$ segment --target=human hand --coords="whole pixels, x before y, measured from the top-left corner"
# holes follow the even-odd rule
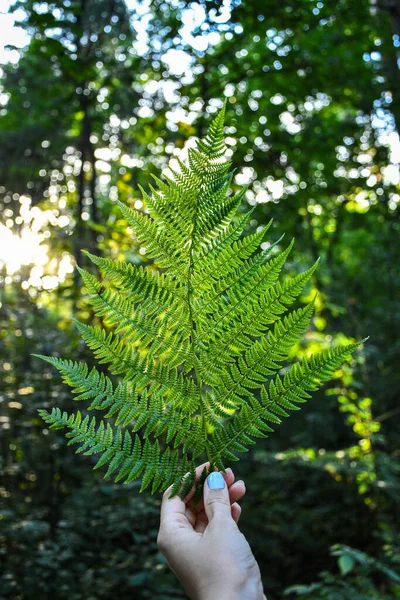
[[[169,499],[171,487],[164,492],[161,509],[161,521],[157,542],[160,550],[166,558],[169,566],[178,578],[192,600],[263,600],[263,593],[259,568],[246,539],[237,526],[241,511],[238,501],[245,495],[245,487],[243,481],[235,481],[234,475],[231,469],[227,469],[226,474],[215,472],[211,474],[211,485],[218,484],[223,489],[210,489],[210,474],[204,484],[203,497],[196,506],[193,506],[194,487],[183,501],[177,496]],[[209,467],[209,463],[205,463],[196,468],[196,481],[200,478],[204,466]]]

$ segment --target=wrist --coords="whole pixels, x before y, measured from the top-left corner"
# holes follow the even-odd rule
[[[200,596],[193,600],[267,600],[267,599],[263,591],[263,587],[261,581],[258,582],[254,581],[248,581],[245,585],[232,587],[228,584],[222,589],[215,587],[204,590]]]

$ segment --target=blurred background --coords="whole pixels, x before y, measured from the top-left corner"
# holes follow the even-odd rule
[[[141,209],[138,183],[146,187],[176,154],[182,157],[227,97],[226,140],[236,168],[234,188],[249,184],[243,211],[254,205],[251,232],[274,218],[268,241],[297,239],[285,276],[304,270],[320,255],[320,266],[302,301],[306,302],[318,291],[317,311],[311,328],[293,353],[293,359],[331,345],[371,336],[357,356],[304,407],[235,464],[235,472],[248,486],[240,524],[259,562],[268,599],[384,600],[400,596],[399,441],[400,342],[399,243],[400,0],[235,0],[186,2],[181,0],[69,0],[50,2],[1,0],[0,7],[0,426],[1,437],[0,598],[37,600],[166,599],[186,597],[156,547],[160,497],[138,492],[137,484],[112,484],[91,469],[95,461],[67,449],[63,433],[49,432],[36,409],[56,405],[71,412],[77,405],[53,368],[30,355],[37,352],[94,363],[69,319],[94,320],[73,265],[77,262],[87,268],[81,248],[109,257],[146,263],[146,249],[137,245],[114,203],[118,198]]]

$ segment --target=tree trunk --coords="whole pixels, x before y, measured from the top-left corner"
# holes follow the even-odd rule
[[[397,131],[400,131],[400,72],[398,64],[399,53],[393,44],[391,53],[383,57],[383,65],[384,69],[392,96],[392,102],[390,109],[394,117]],[[379,0],[376,4],[377,8],[381,10],[389,13],[391,23],[392,33],[400,38],[400,0]]]
[[[88,147],[91,166],[90,191],[90,196],[92,200],[91,209],[91,220],[94,225],[99,222],[98,210],[96,194],[97,178],[96,164],[95,151],[94,147],[90,139],[91,137],[92,131],[90,118],[88,113],[87,117],[89,134],[88,141]],[[94,252],[97,248],[97,232],[95,229],[91,229],[91,251]]]

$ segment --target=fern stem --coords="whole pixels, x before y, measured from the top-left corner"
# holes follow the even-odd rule
[[[192,249],[191,247],[188,274],[188,293],[187,297],[189,312],[189,316],[191,324],[191,331],[190,335],[192,356],[193,358],[193,366],[197,385],[198,385],[200,397],[202,393],[202,384],[201,379],[196,362],[197,360],[195,346],[195,322],[193,316],[191,297],[192,288],[191,283],[191,275],[193,271],[193,262]],[[206,417],[201,403],[200,407],[202,418],[202,425],[205,437],[205,445],[208,459],[210,463],[210,468],[212,463],[211,456],[211,452],[208,441]]]
[[[187,288],[188,290],[187,299],[189,311],[190,325],[191,332],[190,334],[191,348],[193,360],[193,366],[197,384],[199,389],[200,399],[202,395],[202,381],[197,366],[197,361],[195,345],[195,338],[196,324],[194,318],[191,298],[193,289],[191,279],[194,269],[193,253],[199,205],[199,197],[197,200],[193,218],[193,223],[192,236],[189,253],[188,278]],[[202,427],[204,432],[207,457],[210,463],[210,471],[212,467],[211,450],[208,442],[208,438],[206,416],[203,409],[203,404],[201,403],[200,408],[202,419]]]
[[[205,437],[205,444],[207,455],[207,457],[210,463],[210,470],[212,467],[211,450],[208,441],[207,426],[206,417],[203,410],[203,406],[201,405],[202,424]],[[194,368],[197,382],[198,382],[200,394],[201,394],[201,388],[202,384],[198,370],[196,366],[196,364],[194,364]]]
[[[192,253],[191,251],[188,278],[188,299],[189,315],[191,323],[191,331],[190,335],[192,356],[193,358],[193,367],[197,384],[199,389],[200,397],[202,393],[202,383],[198,368],[197,367],[197,359],[195,347],[195,322],[193,318],[193,314],[191,300],[191,296],[192,288],[190,278],[192,271],[193,273]],[[210,469],[212,464],[211,453],[210,447],[208,442],[207,425],[202,403],[201,403],[200,407],[202,419],[202,425],[205,437],[205,445],[208,459],[210,463]]]

